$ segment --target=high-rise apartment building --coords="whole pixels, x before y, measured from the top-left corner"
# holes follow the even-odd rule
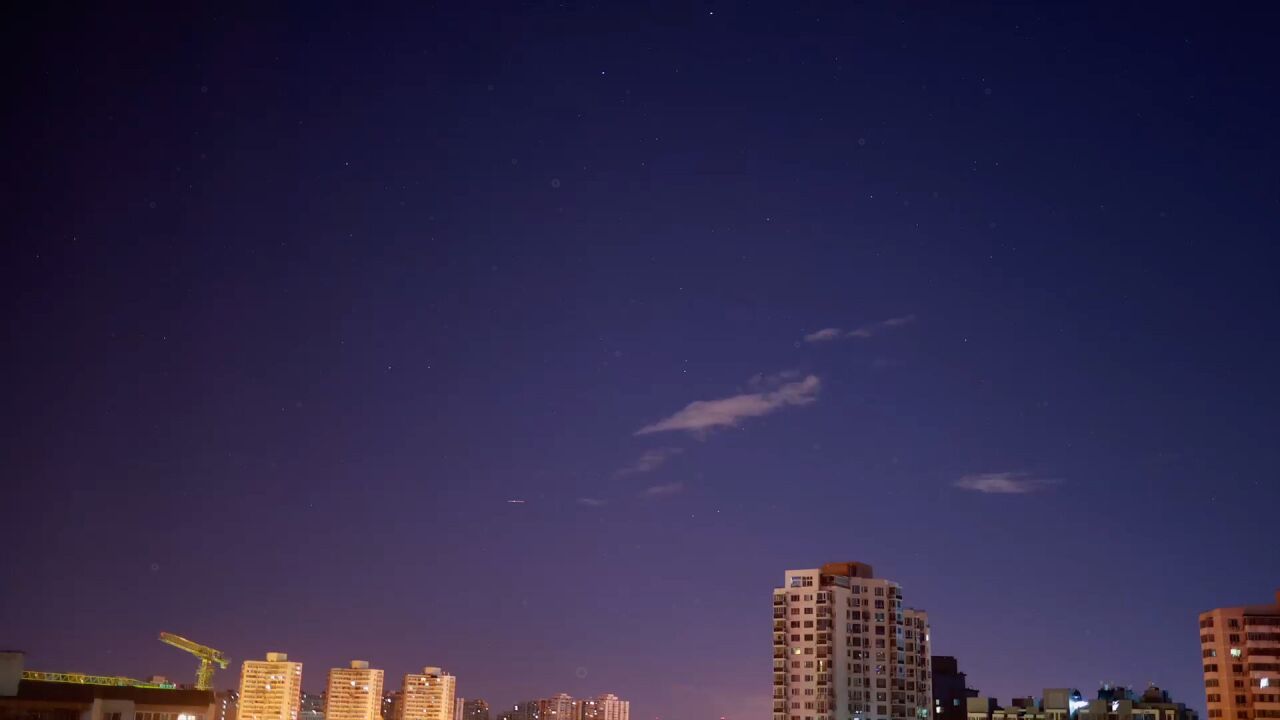
[[[370,669],[368,661],[352,660],[348,668],[334,668],[330,670],[325,697],[325,720],[380,720],[384,680],[384,671],[379,669]]]
[[[426,667],[421,674],[406,674],[397,706],[397,713],[394,720],[454,720],[456,688],[456,678],[437,667]]]
[[[466,700],[463,705],[462,715],[456,720],[490,720],[490,708],[486,701],[482,699],[475,699],[473,700]]]
[[[575,720],[577,713],[577,703],[568,693],[559,693],[551,698],[542,699],[538,701],[538,709],[540,720]]]
[[[861,562],[831,563],[816,569],[786,571],[783,586],[773,591],[773,720],[926,720],[931,714],[930,632],[926,612],[904,608],[899,584],[875,577],[871,566]]]
[[[1280,718],[1280,591],[1276,591],[1276,604],[1220,608],[1201,613],[1199,619],[1207,707],[1209,720],[1256,720]]]
[[[629,720],[629,701],[623,700],[612,694],[603,694],[594,698],[581,700],[577,704],[577,720]]]
[[[302,663],[288,661],[286,653],[268,652],[265,660],[248,660],[243,663],[237,703],[237,720],[299,720],[301,696]]]

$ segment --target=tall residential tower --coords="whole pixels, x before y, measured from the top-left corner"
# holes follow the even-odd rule
[[[268,652],[265,660],[248,660],[243,663],[238,697],[237,720],[298,720],[302,695],[301,685],[302,663],[288,661],[286,653]]]
[[[1220,608],[1201,613],[1199,623],[1208,716],[1210,720],[1256,720],[1280,718],[1280,591],[1276,591],[1276,604]]]
[[[577,703],[568,693],[559,693],[553,697],[539,700],[539,715],[542,720],[575,720],[577,713]]]
[[[603,694],[594,698],[578,701],[578,715],[577,720],[629,720],[629,701],[623,700],[612,694]]]
[[[788,570],[783,585],[773,591],[773,720],[924,720],[930,717],[932,701],[928,618],[926,612],[904,608],[899,584],[875,577],[871,565],[855,562],[829,563],[817,569]]]
[[[330,670],[325,698],[325,720],[381,720],[381,708],[384,679],[384,671],[377,669],[370,669],[367,661],[353,660],[348,668],[335,668]]]
[[[426,667],[421,674],[406,674],[398,704],[395,720],[454,720],[456,688],[456,678],[437,667]]]

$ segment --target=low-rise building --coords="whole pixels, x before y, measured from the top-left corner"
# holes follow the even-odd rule
[[[1140,696],[1135,695],[1131,689],[1105,684],[1099,691],[1096,698],[1085,698],[1079,690],[1067,688],[1044,689],[1042,699],[1031,697],[1013,699],[1007,707],[1002,707],[992,698],[968,698],[966,720],[1198,720],[1198,714],[1184,704],[1172,702],[1167,693],[1152,685]]]
[[[966,720],[967,710],[967,699],[978,697],[978,691],[967,687],[967,675],[959,670],[957,658],[950,656],[933,655],[930,659],[932,675],[932,684],[934,720]]]
[[[23,653],[0,653],[0,720],[215,720],[217,715],[213,691],[206,690],[105,685],[86,682],[62,682],[22,679],[25,662]]]

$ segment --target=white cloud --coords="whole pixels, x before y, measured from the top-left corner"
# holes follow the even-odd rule
[[[665,464],[668,459],[683,452],[683,448],[673,447],[664,447],[647,450],[632,464],[618,470],[614,473],[614,477],[619,477],[650,472]]]
[[[649,498],[659,498],[672,496],[683,492],[684,488],[683,483],[676,482],[651,486],[645,489],[641,494],[642,497]]]
[[[635,434],[640,435],[669,431],[686,431],[698,433],[716,428],[737,426],[744,419],[763,416],[789,406],[800,406],[810,404],[816,400],[822,382],[816,375],[808,375],[804,379],[784,384],[773,390],[741,394],[720,399],[695,401],[669,417],[639,429]]]
[[[844,334],[840,328],[831,327],[822,329],[804,336],[804,340],[811,343],[822,342],[834,340],[841,338]]]
[[[608,501],[600,499],[587,497],[582,497],[577,499],[577,504],[588,507],[598,507],[606,505]]]
[[[886,330],[903,326],[914,322],[916,318],[913,314],[892,318],[869,324],[847,331],[837,328],[827,328],[805,335],[804,340],[811,343],[823,342],[846,338],[867,339],[875,336]]]
[[[953,485],[963,489],[986,494],[1026,494],[1040,491],[1057,484],[1058,480],[1050,478],[1040,478],[1024,472],[998,472],[966,475],[957,480]]]
[[[772,389],[780,386],[801,376],[800,370],[785,370],[775,374],[769,374],[757,373],[747,380],[747,386],[753,390]]]

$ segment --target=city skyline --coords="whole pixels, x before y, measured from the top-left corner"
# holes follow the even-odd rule
[[[1047,688],[1158,684],[1208,719],[1199,614],[1269,599],[1280,581],[1280,382],[1280,170],[1273,50],[1280,5],[1256,3],[1224,11],[1181,3],[919,3],[498,0],[487,2],[227,7],[186,3],[20,4],[10,9],[7,207],[0,279],[6,324],[0,468],[7,547],[0,555],[0,643],[26,651],[27,668],[190,681],[201,659],[155,638],[169,630],[224,652],[234,665],[278,650],[304,665],[305,690],[321,693],[327,671],[364,658],[393,686],[431,666],[454,674],[461,697],[488,699],[497,716],[519,701],[616,693],[638,720],[757,720],[772,713],[769,601],[785,570],[858,560],[901,587],[907,604],[927,610],[932,653],[956,657],[972,688],[1002,699]],[[214,670],[217,688],[237,685],[231,668]]]
[[[371,668],[368,661],[354,659],[345,667],[329,668],[326,673],[326,690],[321,693],[308,693],[305,688],[306,675],[302,671],[303,663],[290,659],[287,653],[272,651],[266,653],[266,660],[245,660],[242,664],[235,696],[237,700],[247,691],[254,718],[277,716],[299,717],[310,696],[318,701],[321,716],[329,720],[329,701],[336,683],[342,686],[343,693],[337,696],[338,707],[334,716],[341,720],[364,720],[382,716],[389,720],[404,716],[403,691],[407,686],[422,696],[413,702],[414,712],[428,720],[456,720],[443,711],[458,712],[465,706],[475,705],[486,714],[490,706],[484,698],[468,699],[457,695],[455,676],[437,667],[426,667],[419,673],[406,673],[401,690],[384,689],[383,669]],[[870,564],[855,561],[826,564],[811,570],[788,570],[783,586],[773,589],[773,610],[775,717],[781,714],[776,704],[778,687],[789,688],[798,681],[779,683],[779,658],[791,659],[791,646],[801,642],[798,652],[813,642],[799,625],[805,618],[792,618],[787,612],[798,614],[808,605],[809,628],[816,633],[816,622],[825,622],[828,633],[834,628],[830,611],[821,620],[812,613],[814,595],[804,595],[805,589],[825,588],[817,604],[832,606],[842,600],[864,606],[890,611],[886,603],[893,602],[907,624],[916,630],[902,634],[901,644],[909,640],[917,640],[930,676],[937,671],[937,661],[943,662],[948,675],[959,679],[959,684],[947,690],[947,694],[982,702],[996,702],[998,698],[966,686],[965,673],[958,671],[955,657],[933,655],[930,649],[928,616],[922,609],[902,607],[900,585],[876,577]],[[1219,654],[1240,661],[1276,659],[1280,654],[1280,634],[1254,635],[1254,625],[1267,625],[1260,630],[1269,632],[1272,626],[1280,627],[1280,588],[1275,591],[1276,603],[1218,608],[1200,613],[1200,642],[1207,648],[1204,652],[1205,691],[1210,711],[1206,717],[1242,720],[1265,720],[1273,715],[1235,716],[1235,707],[1242,704],[1253,710],[1252,701],[1225,701],[1230,714],[1214,714],[1222,676],[1229,686],[1233,677],[1249,677],[1229,668],[1220,671],[1215,661]],[[537,717],[568,717],[572,720],[629,720],[629,702],[609,693],[578,697],[562,692],[540,698],[509,703],[519,710],[522,705],[530,705]],[[1268,665],[1248,665],[1249,670],[1272,671],[1261,680],[1263,689],[1280,686],[1280,663]],[[827,681],[835,685],[868,673],[859,667],[858,673],[835,668],[826,669],[835,679]],[[864,647],[870,647],[873,624],[848,626]],[[856,714],[869,720],[885,715],[860,702]],[[230,720],[238,720],[238,715],[227,715],[226,691],[212,688],[221,699],[220,716]],[[1280,707],[1270,710],[1269,705],[1280,705],[1280,701],[1269,695],[1264,698],[1263,712],[1280,712]],[[189,683],[175,683],[160,675],[154,675],[156,681],[169,683],[168,687],[191,688]],[[1132,690],[1133,686],[1102,681],[1101,693],[1112,687]],[[284,679],[286,684],[272,693],[263,693],[263,682],[268,692],[272,683]],[[938,696],[929,685],[923,696],[931,705]],[[392,705],[390,714],[382,709],[388,697],[402,701]],[[892,718],[915,717],[921,707],[914,711]],[[443,689],[428,687],[433,680],[443,684]],[[871,688],[864,678],[856,687]],[[885,677],[897,687],[891,671]],[[914,652],[914,645],[906,644],[907,652]],[[779,646],[789,651],[783,655],[778,654]],[[1152,680],[1147,690],[1158,689]],[[1014,695],[1015,703],[1027,696]],[[262,715],[262,707],[268,707],[268,715]],[[871,703],[869,692],[862,700]],[[811,680],[798,687],[812,686]],[[859,610],[861,616],[873,612]],[[1228,631],[1215,633],[1215,627]],[[1277,678],[1272,685],[1271,673]],[[845,597],[851,590],[855,596]],[[874,620],[880,622],[878,613]]]

